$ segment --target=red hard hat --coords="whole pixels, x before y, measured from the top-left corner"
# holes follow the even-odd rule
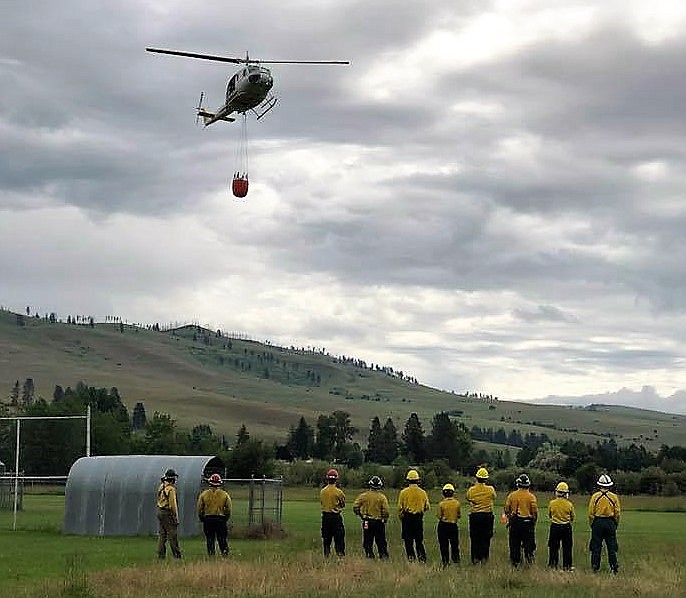
[[[329,469],[326,475],[327,478],[338,479],[339,475],[339,474],[337,470],[332,468],[333,469]]]
[[[222,484],[222,480],[221,476],[217,473],[213,473],[208,479],[208,482],[210,486],[219,486]]]

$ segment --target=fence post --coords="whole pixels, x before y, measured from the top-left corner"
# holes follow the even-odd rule
[[[251,478],[249,486],[249,508],[248,506],[249,512],[248,523],[249,527],[252,527],[254,523],[254,474],[251,474]]]
[[[264,474],[263,477],[261,491],[261,525],[265,525],[265,493],[266,481],[266,477]]]

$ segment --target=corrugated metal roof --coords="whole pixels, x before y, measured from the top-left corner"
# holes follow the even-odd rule
[[[176,484],[179,513],[179,536],[197,535],[200,531],[195,511],[197,498],[201,490],[204,477],[216,471],[223,474],[224,463],[216,456],[131,455],[127,456],[101,456],[80,458],[72,466],[67,480],[63,532],[72,534],[102,536],[139,535],[156,535],[158,527],[156,503],[156,494],[161,478],[167,469],[172,468],[180,475]]]

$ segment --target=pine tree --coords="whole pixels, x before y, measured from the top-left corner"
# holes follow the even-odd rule
[[[16,380],[15,384],[12,389],[9,396],[10,400],[10,406],[18,406],[19,402],[20,385],[18,380]]]
[[[426,458],[426,440],[422,426],[416,413],[412,413],[406,423],[402,437],[405,448],[405,452],[411,463],[417,464],[425,462]]]
[[[454,470],[464,465],[471,453],[472,443],[470,434],[464,424],[458,424],[452,421],[446,412],[440,412],[435,415],[432,422],[432,430],[428,442],[428,451],[431,459],[445,459]]]
[[[61,385],[56,385],[53,394],[53,401],[57,403],[63,401],[64,399],[64,391]]]
[[[314,446],[314,430],[307,423],[302,415],[296,428],[292,426],[287,443],[288,448],[293,457],[301,459],[307,459],[312,455]]]
[[[389,417],[386,421],[381,431],[381,443],[382,449],[380,463],[385,464],[391,464],[396,458],[398,454],[398,442],[397,431],[392,419]]]
[[[334,422],[332,417],[323,414],[318,417],[316,428],[316,438],[313,452],[315,457],[324,460],[330,460],[332,457],[335,440]]]
[[[352,426],[350,415],[347,411],[337,410],[332,413],[334,436],[334,458],[343,460],[348,453],[347,446],[352,439],[357,430],[354,426]]]
[[[134,408],[132,416],[132,430],[141,430],[145,429],[147,421],[145,409],[143,402],[137,402]]]
[[[371,420],[367,449],[365,456],[366,462],[382,463],[382,453],[383,449],[382,444],[382,431],[380,421],[377,415]]]
[[[22,393],[22,406],[28,406],[33,404],[34,396],[34,384],[32,378],[26,378],[23,386]]]

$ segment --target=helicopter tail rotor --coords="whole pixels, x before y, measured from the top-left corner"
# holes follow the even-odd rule
[[[204,92],[205,91],[201,92],[198,104],[196,107],[196,114],[195,125],[199,124],[200,119],[204,111],[203,108]]]

